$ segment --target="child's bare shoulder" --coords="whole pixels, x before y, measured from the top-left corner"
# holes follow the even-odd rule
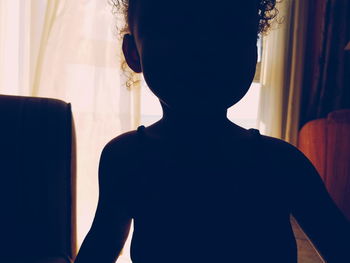
[[[270,149],[270,152],[273,154],[279,153],[290,154],[295,154],[298,149],[293,145],[281,139],[276,138],[268,136],[262,135],[261,136],[262,146],[266,148],[266,149]]]
[[[261,146],[264,153],[267,158],[282,167],[295,170],[296,169],[300,171],[304,171],[308,169],[313,168],[312,165],[306,156],[295,146],[283,140],[263,135],[261,138],[261,142],[262,142]]]
[[[100,170],[105,168],[110,171],[114,171],[116,170],[121,171],[124,167],[126,168],[136,162],[137,155],[139,149],[139,145],[138,141],[139,137],[136,130],[126,132],[116,137],[107,143],[104,148],[101,155],[100,162]]]
[[[135,148],[138,146],[138,136],[137,131],[133,130],[121,134],[117,136],[108,142],[104,148],[104,151],[111,151],[114,153],[122,152],[124,153],[136,150]]]

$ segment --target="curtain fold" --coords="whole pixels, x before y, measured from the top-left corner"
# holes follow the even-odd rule
[[[295,145],[297,145],[300,117],[301,98],[302,90],[302,85],[304,77],[304,68],[307,37],[307,28],[306,26],[308,17],[309,3],[310,2],[298,0],[296,1],[292,1],[291,12],[290,32],[291,36],[290,43],[292,45],[289,50],[289,66],[287,82],[286,84],[288,93],[287,94],[285,117],[285,126],[283,138],[287,141]]]
[[[274,24],[268,35],[264,37],[264,43],[262,73],[261,77],[262,81],[261,95],[259,108],[258,125],[261,132],[266,135],[282,139],[296,145],[299,120],[301,85],[303,77],[303,66],[305,50],[305,38],[306,36],[305,23],[307,16],[308,2],[300,0],[285,0],[277,4],[280,20]]]
[[[258,126],[261,132],[266,135],[281,138],[282,136],[282,116],[283,90],[286,67],[286,56],[287,34],[287,24],[285,23],[279,24],[270,31],[268,35],[263,37],[263,56],[262,60],[261,87],[261,91],[259,107]],[[281,16],[285,16],[288,9],[287,2],[289,6],[289,1],[284,1],[283,4],[277,5]]]
[[[52,28],[55,21],[55,18],[57,15],[59,1],[51,0],[46,0],[46,6],[44,22],[42,28],[40,43],[38,51],[38,56],[35,62],[34,66],[33,81],[33,85],[30,92],[32,96],[37,96],[39,92],[40,80],[41,76],[44,57],[43,57],[46,53],[47,43],[49,39]]]
[[[347,0],[311,0],[310,3],[311,8],[308,22],[309,28],[306,65],[305,72],[305,79],[303,85],[303,97],[301,115],[300,127],[310,120],[326,117],[332,111],[345,108],[350,108],[350,53],[345,51],[345,47],[350,39],[350,2]]]

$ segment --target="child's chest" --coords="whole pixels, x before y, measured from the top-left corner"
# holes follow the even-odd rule
[[[266,213],[273,214],[285,209],[285,200],[282,187],[276,180],[276,171],[259,156],[254,155],[247,149],[243,150],[229,145],[197,148],[193,146],[176,145],[171,148],[165,145],[156,145],[147,152],[141,152],[132,185],[134,194],[133,205],[135,216],[145,217],[153,215],[172,217],[187,215],[197,216],[206,215],[207,219],[209,210],[211,215],[220,214],[228,218],[232,217],[236,220],[246,220],[247,214]]]
[[[245,249],[255,247],[255,252],[263,259],[262,253],[269,253],[268,245],[264,246],[266,239],[280,240],[278,250],[285,255],[292,255],[295,248],[293,241],[289,220],[289,214],[285,202],[284,191],[279,183],[275,181],[278,171],[272,168],[273,166],[256,151],[251,153],[250,148],[241,149],[228,144],[223,146],[209,148],[204,146],[200,149],[190,146],[175,145],[173,149],[158,147],[154,147],[145,154],[140,160],[134,186],[135,198],[133,203],[134,219],[133,254],[141,254],[143,259],[150,249],[147,245],[158,241],[159,251],[164,251],[164,255],[169,254],[180,247],[184,252],[188,249],[188,254],[198,255],[204,251],[210,252],[227,250],[230,254],[234,249],[236,257],[247,254]]]

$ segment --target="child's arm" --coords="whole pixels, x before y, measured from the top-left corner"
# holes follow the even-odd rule
[[[337,207],[329,195],[317,171],[311,163],[300,151],[293,147],[290,148],[289,164],[291,180],[291,211],[294,216],[303,229],[325,260],[329,263],[341,263],[350,262],[350,223]]]
[[[83,243],[75,260],[75,263],[110,263],[115,262],[124,245],[129,233],[131,222],[130,216],[126,213],[125,204],[125,186],[122,179],[127,173],[128,166],[125,154],[128,149],[123,149],[123,143],[114,140],[105,147],[102,153],[99,166],[99,199],[97,208],[92,226]]]

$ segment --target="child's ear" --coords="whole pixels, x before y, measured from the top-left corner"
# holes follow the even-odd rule
[[[123,40],[122,48],[126,61],[128,65],[133,71],[137,73],[141,73],[142,71],[140,57],[138,53],[138,52],[135,41],[133,36],[129,34],[125,34]]]

